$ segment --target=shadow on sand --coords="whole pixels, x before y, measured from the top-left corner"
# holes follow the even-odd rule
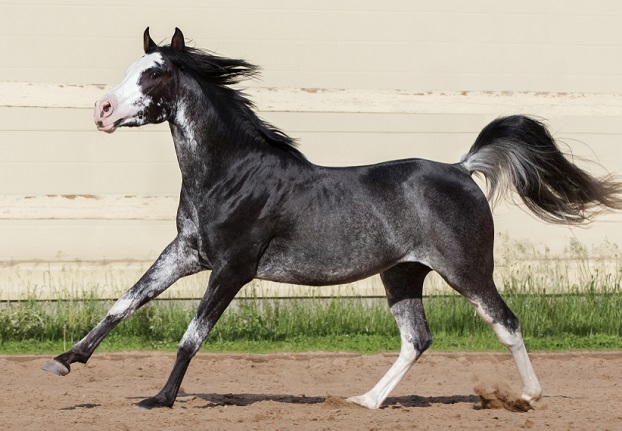
[[[314,405],[321,404],[345,406],[351,406],[354,408],[360,408],[356,404],[352,404],[341,398],[333,396],[318,397],[314,397],[278,394],[251,394],[247,393],[229,394],[194,394],[180,393],[176,402],[182,404],[198,398],[208,403],[203,406],[196,406],[196,408],[210,408],[226,406],[247,406],[255,403],[267,401],[290,404],[305,404]],[[389,397],[385,402],[381,408],[422,407],[430,407],[436,404],[443,404],[447,405],[459,403],[468,403],[475,404],[479,402],[480,398],[476,395],[453,395],[449,396],[438,396],[434,397],[412,396]]]

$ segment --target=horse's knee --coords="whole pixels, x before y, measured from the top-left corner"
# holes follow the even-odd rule
[[[489,324],[493,330],[498,339],[506,348],[511,349],[522,346],[523,344],[523,340],[521,332],[520,320],[512,313],[510,313],[498,321],[493,321]]]
[[[396,303],[391,306],[391,310],[400,331],[402,338],[402,343],[411,345],[417,353],[417,357],[424,351],[429,348],[432,343],[432,336],[428,327],[421,299],[414,298],[410,298]]]
[[[178,353],[190,358],[194,356],[201,348],[202,342],[198,340],[193,340],[183,337],[178,346]]]
[[[402,336],[402,342],[401,355],[408,361],[413,363],[420,357],[422,353],[430,347],[432,343],[432,339],[431,335],[428,330],[427,332],[420,334],[416,336],[410,335]]]
[[[493,330],[499,341],[508,348],[521,345],[522,341],[520,322],[518,318],[499,297],[499,304],[495,307],[486,307],[479,303],[470,300],[477,313]]]
[[[520,331],[520,327],[516,329],[511,329],[500,324],[496,323],[491,325],[494,332],[500,342],[507,348],[511,350],[515,348],[523,345],[523,340],[522,335]]]
[[[194,318],[189,325],[180,342],[178,346],[179,352],[187,355],[192,358],[200,349],[203,342],[207,334],[206,331],[201,329],[201,325],[198,324]]]
[[[432,337],[430,332],[428,330],[428,332],[417,338],[414,342],[414,346],[417,351],[420,355],[425,351],[432,345],[433,341]]]

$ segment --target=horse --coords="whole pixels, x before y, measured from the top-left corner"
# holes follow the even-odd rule
[[[529,209],[546,222],[571,225],[587,222],[604,210],[622,210],[622,184],[612,176],[595,177],[576,166],[561,151],[543,122],[523,115],[497,118],[484,127],[461,162],[450,164],[415,158],[354,167],[324,167],[313,164],[297,149],[295,139],[258,117],[250,99],[233,85],[257,75],[259,68],[243,60],[227,58],[187,45],[183,34],[177,27],[169,45],[157,46],[146,29],[143,36],[144,55],[128,68],[123,82],[95,103],[94,120],[98,130],[111,133],[118,129],[168,121],[182,177],[179,205],[176,217],[177,235],[134,286],[121,296],[97,325],[70,349],[44,364],[42,369],[63,376],[69,373],[71,363],[86,363],[102,340],[121,322],[184,276],[211,269],[206,291],[178,346],[176,358],[169,378],[158,393],[137,403],[137,408],[172,407],[189,363],[238,291],[253,279],[318,286],[353,282],[379,273],[386,292],[388,304],[399,329],[401,346],[397,360],[370,391],[347,400],[372,409],[379,408],[392,390],[432,342],[422,300],[424,278],[433,270],[472,305],[511,354],[523,385],[521,399],[531,409],[543,392],[524,345],[519,320],[500,296],[493,280],[493,251],[494,231],[491,203],[513,189]],[[472,177],[481,174],[489,184],[487,196]]]

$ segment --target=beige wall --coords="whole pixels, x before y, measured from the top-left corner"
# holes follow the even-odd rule
[[[343,89],[368,97],[368,102],[383,91],[433,92],[427,100],[444,102],[443,92],[495,92],[499,102],[488,100],[487,110],[469,104],[469,97],[461,106],[429,111],[388,112],[342,109],[332,103],[311,113],[303,109],[266,109],[262,116],[300,140],[302,150],[316,163],[332,165],[360,164],[404,157],[422,157],[453,162],[466,152],[479,130],[496,115],[518,112],[545,116],[556,136],[564,140],[575,154],[598,160],[607,170],[622,173],[622,124],[618,109],[606,109],[611,95],[622,96],[622,3],[614,0],[558,1],[361,1],[190,1],[172,8],[169,1],[124,2],[36,1],[18,4],[0,0],[0,82],[5,93],[0,94],[0,198],[0,262],[4,262],[3,274],[15,274],[15,262],[27,262],[19,266],[25,280],[30,276],[28,262],[51,262],[152,260],[174,235],[174,196],[179,190],[179,176],[170,137],[165,125],[120,131],[111,136],[96,132],[91,121],[92,88],[74,96],[72,107],[51,108],[44,95],[35,104],[17,107],[10,101],[12,82],[110,85],[119,82],[127,66],[141,55],[141,33],[148,25],[155,40],[168,40],[177,25],[194,44],[227,56],[240,56],[263,67],[263,80],[247,84],[251,87],[277,87],[292,99],[297,94],[286,89],[307,88]],[[99,196],[104,203],[110,196],[169,196],[160,219],[134,219],[130,216],[108,217],[104,207],[99,218],[59,217],[35,216],[11,211],[20,198],[78,194]],[[551,227],[533,219],[518,208],[502,206],[496,209],[497,230],[561,252],[573,236],[586,244],[600,244],[605,238],[622,245],[622,215],[611,215],[587,230]],[[585,107],[571,112],[555,108],[524,111],[513,101],[521,92],[560,105],[587,92],[592,95]],[[41,284],[36,271],[32,283]]]
[[[622,75],[620,26],[622,4],[614,0],[525,0],[518,2],[491,0],[394,1],[332,0],[298,1],[279,0],[187,1],[178,6],[169,1],[127,1],[35,0],[26,2],[2,1],[1,33],[3,42],[1,80],[78,83],[110,83],[118,81],[125,68],[140,53],[142,29],[150,25],[155,40],[168,39],[177,25],[200,47],[205,47],[230,56],[241,56],[264,67],[264,79],[259,85],[285,87],[373,88],[427,90],[478,90],[622,93]]]

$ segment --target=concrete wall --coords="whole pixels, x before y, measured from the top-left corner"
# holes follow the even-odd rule
[[[177,25],[194,44],[226,56],[242,57],[263,67],[263,80],[248,82],[249,92],[258,98],[262,116],[301,141],[301,148],[313,162],[329,165],[362,164],[403,157],[425,157],[454,163],[464,154],[481,128],[497,115],[512,113],[534,114],[546,118],[556,136],[565,142],[574,154],[598,161],[607,171],[622,173],[622,124],[620,120],[622,87],[622,3],[613,0],[579,1],[392,1],[379,3],[375,1],[187,1],[181,7],[157,1],[123,2],[42,1],[0,2],[0,184],[0,260],[4,292],[53,285],[47,278],[82,270],[92,275],[92,286],[109,285],[102,273],[112,273],[121,287],[137,276],[123,269],[131,260],[139,273],[174,236],[175,197],[179,189],[179,175],[167,126],[153,126],[106,135],[93,130],[90,106],[106,87],[120,81],[127,66],[142,54],[141,32],[149,25],[155,41],[168,40]],[[622,243],[622,215],[608,215],[588,229],[555,228],[539,222],[516,207],[502,205],[495,210],[498,231],[562,253],[573,237],[586,244]],[[59,97],[66,97],[68,103],[54,104]]]

